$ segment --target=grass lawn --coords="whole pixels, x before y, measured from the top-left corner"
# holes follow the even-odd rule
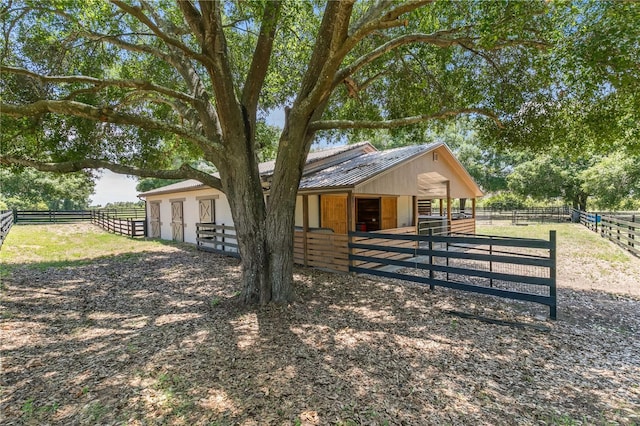
[[[22,264],[30,264],[36,267],[60,266],[75,265],[83,261],[89,262],[100,257],[139,253],[157,248],[162,243],[155,241],[135,240],[104,232],[98,228],[84,224],[62,224],[58,225],[16,225],[12,227],[0,252],[0,265],[8,266]]]
[[[10,425],[96,425],[401,425],[479,424],[494,425],[639,425],[640,419],[640,261],[576,224],[551,225],[558,230],[559,321],[545,321],[546,307],[438,288],[434,292],[422,286],[301,268],[294,271],[297,300],[287,306],[246,307],[239,304],[240,268],[237,260],[195,250],[193,246],[132,239],[106,234],[90,225],[14,226],[1,251],[0,317],[2,380],[0,423]],[[548,238],[549,225],[478,229],[483,233]],[[502,325],[461,316],[457,312],[500,320]]]

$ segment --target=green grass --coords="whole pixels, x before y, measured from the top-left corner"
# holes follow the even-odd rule
[[[116,256],[122,259],[133,259],[163,243],[156,241],[135,239],[108,233],[94,226],[87,224],[76,225],[69,224],[65,225],[13,225],[0,251],[0,282],[10,274],[12,269],[19,265],[37,269],[44,269],[52,267],[67,267],[88,264],[98,259]]]
[[[51,226],[35,225],[15,225],[11,229],[0,251],[0,264],[9,267],[19,264],[29,264],[36,268],[59,267],[89,263],[97,258],[116,255],[125,256],[129,254],[134,257],[139,252],[155,247],[161,243],[156,241],[136,240],[126,237],[107,233],[90,225],[55,225]],[[0,277],[7,274],[6,268],[0,268]]]
[[[549,240],[551,230],[556,230],[558,252],[563,253],[571,253],[572,256],[583,259],[597,259],[609,262],[629,262],[630,256],[621,248],[616,246],[607,239],[579,224],[567,223],[559,223],[555,224],[536,224],[524,226],[512,225],[501,226],[497,225],[480,225],[476,228],[478,234],[525,238],[531,238]]]

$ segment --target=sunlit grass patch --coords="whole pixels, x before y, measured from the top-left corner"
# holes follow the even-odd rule
[[[62,225],[14,225],[0,251],[0,263],[6,266],[21,264],[33,264],[39,267],[47,267],[51,266],[62,267],[91,261],[98,258],[107,256],[133,254],[156,247],[161,243],[156,241],[138,240],[105,232],[90,224],[66,224]],[[0,270],[0,276],[7,273]]]

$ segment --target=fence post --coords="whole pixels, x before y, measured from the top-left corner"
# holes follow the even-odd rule
[[[550,262],[551,260],[550,275],[551,282],[550,289],[550,298],[552,299],[550,307],[550,311],[549,315],[552,320],[557,320],[557,298],[556,275],[557,256],[556,245],[557,242],[556,237],[556,230],[551,230],[549,235],[550,239]]]
[[[633,225],[629,225],[628,228],[628,233],[629,231],[628,238],[628,243],[631,247],[635,247],[634,241],[635,237],[635,228]],[[635,215],[632,215],[631,220],[632,223],[636,222],[635,221]]]
[[[598,233],[598,220],[600,216],[596,213],[595,216],[595,232]]]
[[[18,222],[18,211],[15,207],[13,210],[13,222],[16,223]]]
[[[428,232],[428,239],[429,257],[428,255],[430,269],[429,272],[429,276],[430,280],[434,279],[433,262],[433,230],[431,227]],[[430,290],[434,290],[435,288],[434,284],[431,282],[429,286]]]
[[[489,240],[490,240],[489,255],[492,256],[492,238],[490,235]],[[493,272],[493,263],[491,259],[489,262],[489,272]],[[490,287],[493,287],[493,278],[490,278]]]
[[[225,248],[225,235],[224,222],[222,225],[221,233],[223,234],[221,240],[221,249],[222,251],[226,251]]]

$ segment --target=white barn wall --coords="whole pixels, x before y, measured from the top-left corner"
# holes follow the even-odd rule
[[[320,216],[319,197],[317,194],[308,195],[309,213],[309,228],[320,228]],[[296,197],[295,216],[295,226],[302,227],[303,225],[303,198],[300,194]]]
[[[413,219],[413,200],[412,196],[400,196],[397,200],[397,227],[405,227],[415,225],[412,223]]]
[[[196,225],[199,221],[199,198],[204,197],[217,197],[214,202],[216,223],[233,226],[233,223],[229,205],[225,195],[220,191],[213,189],[201,189],[201,190],[178,192],[167,194],[151,195],[146,197],[147,205],[147,217],[150,218],[150,205],[154,202],[160,202],[161,239],[166,240],[172,240],[171,217],[171,200],[183,200],[184,241],[190,243],[196,243]],[[148,223],[149,230],[152,225]]]

